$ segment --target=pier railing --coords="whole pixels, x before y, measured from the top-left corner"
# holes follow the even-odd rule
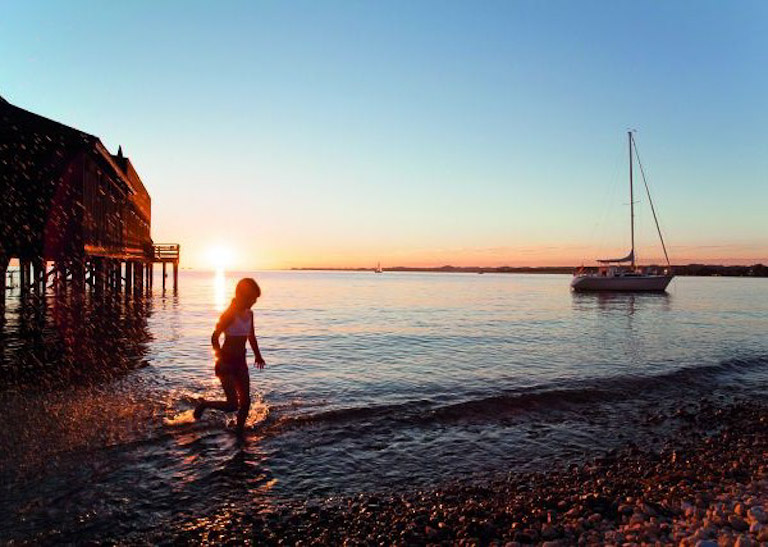
[[[180,254],[180,244],[153,244],[154,254],[154,262],[178,262]]]
[[[153,244],[154,255],[153,262],[156,263],[162,263],[162,282],[163,290],[165,290],[166,278],[167,278],[166,267],[166,263],[172,263],[173,267],[173,277],[174,291],[178,285],[178,275],[180,252],[180,245],[173,243],[160,243],[158,244]]]

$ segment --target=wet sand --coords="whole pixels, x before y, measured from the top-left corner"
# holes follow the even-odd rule
[[[429,490],[382,493],[288,503],[267,508],[240,506],[213,518],[191,519],[172,530],[122,540],[153,543],[248,542],[255,544],[440,544],[503,545],[536,544],[550,545],[601,544],[757,545],[768,540],[768,407],[751,402],[711,403],[699,402],[693,411],[681,410],[673,415],[649,415],[648,422],[670,421],[669,437],[657,448],[640,448],[630,443],[600,458],[545,473],[511,474],[469,484],[442,485]]]

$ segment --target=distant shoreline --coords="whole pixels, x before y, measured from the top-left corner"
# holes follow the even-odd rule
[[[473,273],[477,274],[492,273],[558,274],[571,274],[579,267],[511,267],[507,266],[497,267],[480,267],[476,266],[462,267],[447,265],[439,267],[411,267],[401,266],[382,268],[382,272],[423,272],[446,273]],[[673,275],[679,276],[732,277],[768,277],[768,267],[762,264],[726,266],[722,265],[690,264],[686,265],[672,265]],[[374,272],[375,268],[294,267],[290,271],[329,271],[352,272]],[[593,269],[596,267],[587,267]]]

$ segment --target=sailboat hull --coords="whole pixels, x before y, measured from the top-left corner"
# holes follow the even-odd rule
[[[616,292],[620,291],[625,292],[664,292],[674,276],[670,275],[647,275],[613,276],[583,275],[574,277],[571,284],[571,288],[575,291],[582,292],[598,292],[605,291]]]

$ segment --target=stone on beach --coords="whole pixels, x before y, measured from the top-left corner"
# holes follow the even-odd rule
[[[748,510],[747,515],[751,522],[756,522],[761,524],[765,524],[768,518],[765,512],[762,507],[758,506],[753,506]]]

